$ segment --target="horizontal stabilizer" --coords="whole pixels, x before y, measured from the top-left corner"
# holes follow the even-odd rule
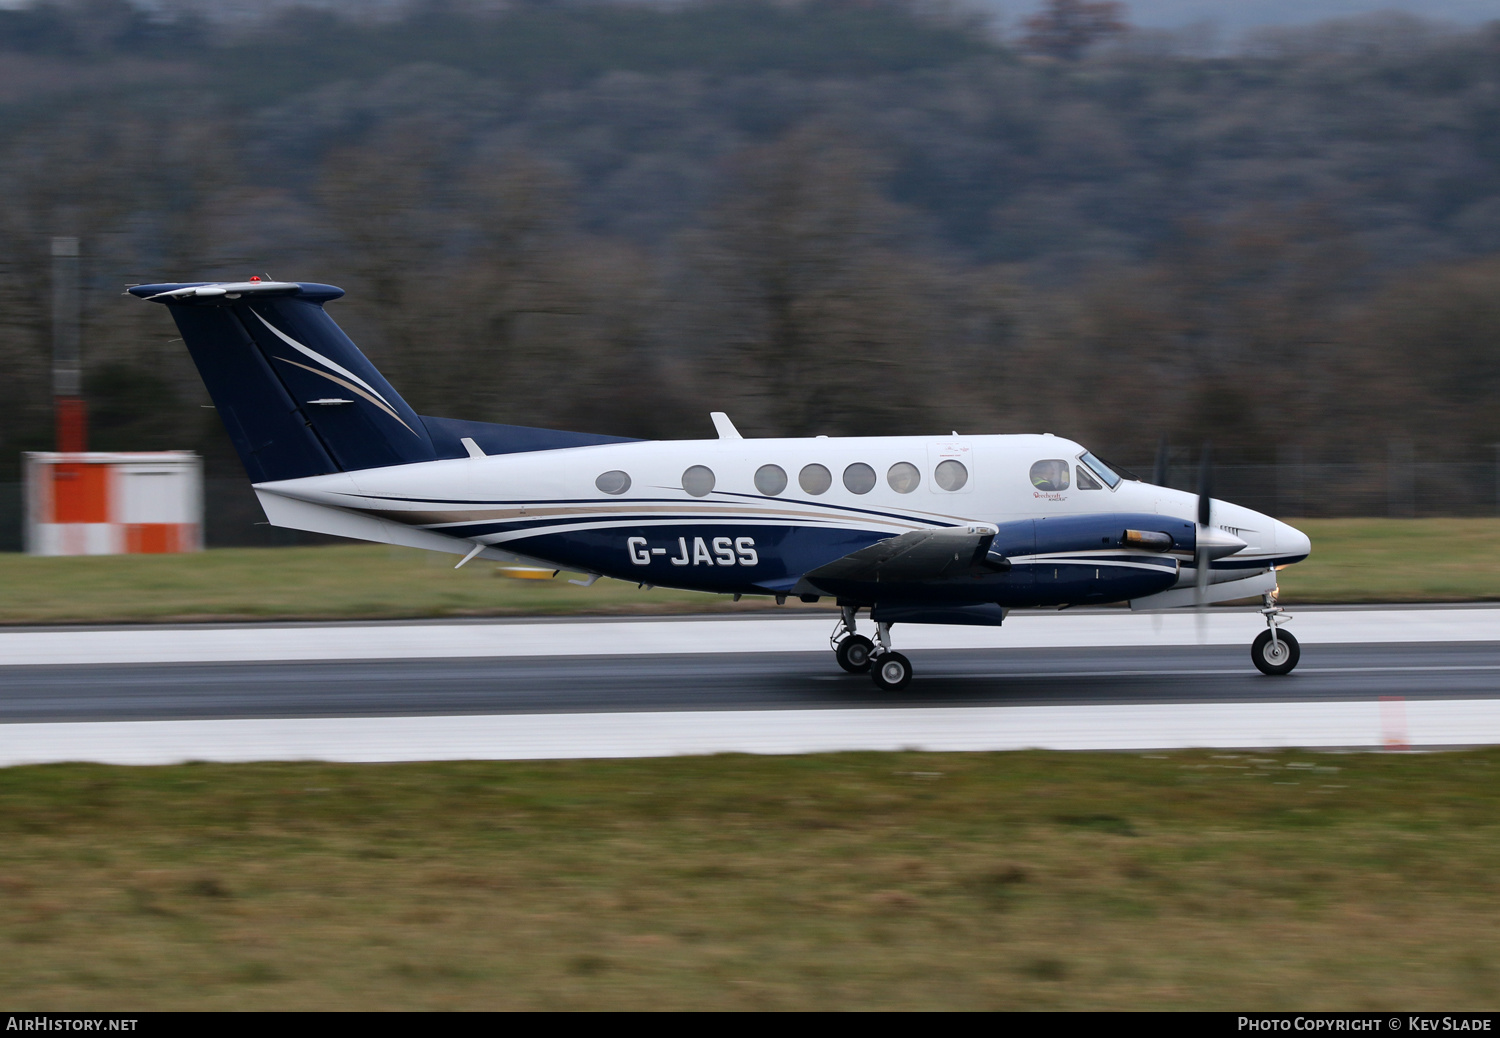
[[[475,553],[475,542],[383,519],[287,497],[258,487],[256,493],[269,522],[275,526],[380,543],[392,544],[462,555],[475,554],[479,557],[514,564],[555,570],[560,568],[549,562],[489,547]]]
[[[172,300],[185,301],[191,299],[214,300],[219,299],[232,300],[241,298],[247,295],[258,297],[299,294],[303,286],[298,283],[289,283],[257,280],[252,282],[196,284],[173,287],[143,295],[148,301],[166,302]],[[163,286],[147,286],[148,290]]]

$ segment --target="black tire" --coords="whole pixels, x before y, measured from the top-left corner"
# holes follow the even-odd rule
[[[1300,648],[1296,638],[1286,631],[1278,631],[1276,635],[1276,644],[1273,646],[1271,630],[1266,630],[1256,637],[1251,648],[1252,659],[1258,670],[1267,675],[1276,676],[1288,674],[1297,666],[1300,658]]]
[[[881,655],[873,661],[870,672],[875,685],[884,691],[897,691],[903,688],[910,682],[912,675],[911,663],[905,656],[897,652],[888,652]]]
[[[857,635],[850,635],[841,641],[835,650],[837,662],[842,669],[850,673],[864,673],[869,671],[871,664],[871,652],[874,644],[867,638]]]

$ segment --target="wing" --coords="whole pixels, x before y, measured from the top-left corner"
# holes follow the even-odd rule
[[[975,524],[963,527],[915,531],[882,540],[803,574],[804,579],[816,585],[820,580],[859,582],[895,582],[934,581],[967,574],[977,563],[1002,571],[1009,568],[1009,561],[989,551],[998,528],[985,524]]]

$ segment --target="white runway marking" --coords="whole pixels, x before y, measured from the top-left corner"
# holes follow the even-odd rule
[[[731,653],[826,651],[833,617],[744,617],[705,619],[651,619],[605,622],[578,620],[442,624],[397,624],[156,628],[152,627],[0,632],[0,666],[19,665],[250,661]],[[1100,646],[1248,645],[1264,624],[1254,611],[1213,609],[1200,624],[1194,613],[1015,613],[1002,628],[899,625],[895,645],[902,650]],[[1289,628],[1303,644],[1500,641],[1500,608],[1292,610],[1297,619]]]
[[[1420,748],[1500,743],[1500,700],[1408,700],[1399,712],[1380,702],[1346,702],[874,709],[397,717],[275,720],[217,720],[0,724],[0,766],[77,760],[130,765],[158,765],[190,761],[314,760],[348,762],[621,758],[725,753],[785,754],[861,750],[991,751],[1036,748],[1064,750],[1144,750],[1201,747],[1248,749],[1277,747]]]

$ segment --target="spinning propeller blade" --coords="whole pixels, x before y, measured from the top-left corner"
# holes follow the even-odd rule
[[[1212,516],[1212,450],[1210,441],[1205,441],[1200,459],[1195,560],[1195,575],[1197,622],[1200,643],[1204,640],[1206,619],[1206,592],[1208,585],[1210,559],[1208,542]]]
[[[1211,524],[1212,462],[1212,452],[1211,441],[1205,441],[1200,462],[1198,494],[1198,525],[1207,526]]]
[[[1167,484],[1169,461],[1169,446],[1167,437],[1164,433],[1160,438],[1156,454],[1153,476],[1153,484],[1164,488]]]

